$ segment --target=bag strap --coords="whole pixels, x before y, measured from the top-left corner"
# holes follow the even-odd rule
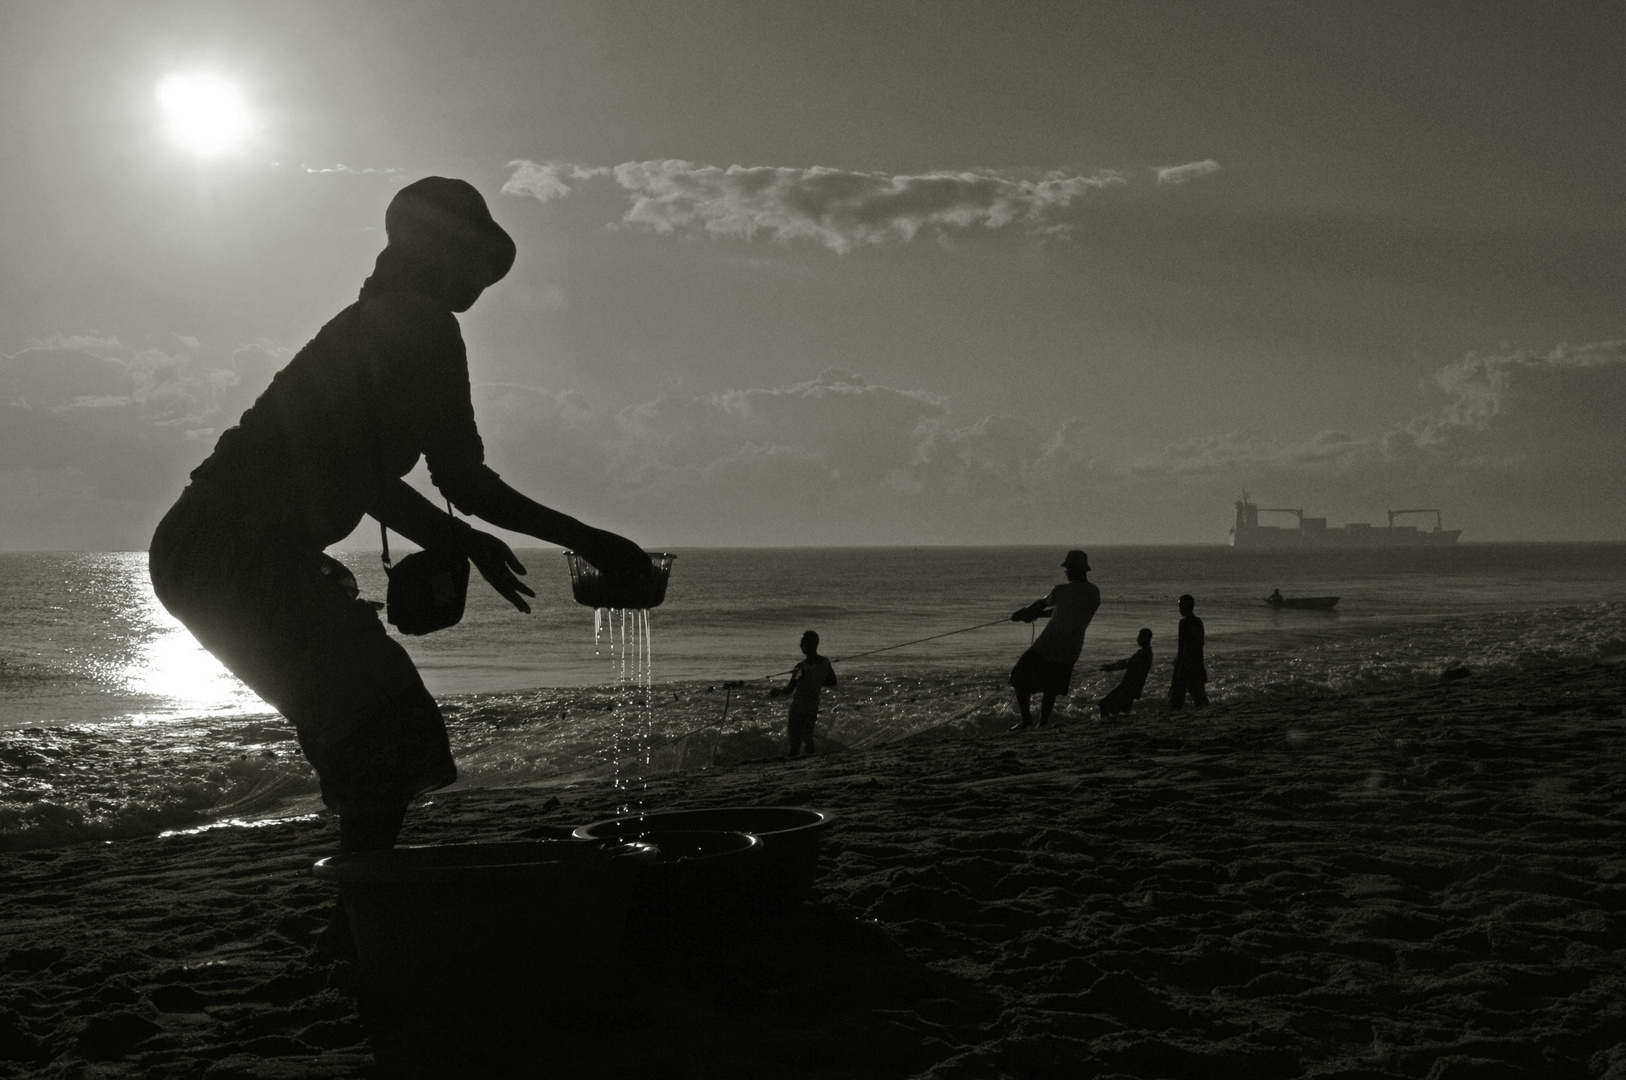
[[[392,565],[388,544],[388,535],[386,526],[380,520],[380,529],[382,550],[381,557],[382,563],[387,571]],[[457,521],[456,515],[448,497],[446,503],[448,515]]]

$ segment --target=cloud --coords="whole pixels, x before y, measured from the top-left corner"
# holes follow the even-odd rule
[[[1466,358],[1440,369],[1433,380],[1437,405],[1389,429],[1366,433],[1326,431],[1301,439],[1280,439],[1245,430],[1206,436],[1166,447],[1162,451],[1120,463],[1133,491],[1147,500],[1219,501],[1245,487],[1281,505],[1309,504],[1347,512],[1350,520],[1372,520],[1382,508],[1403,505],[1440,506],[1475,538],[1619,538],[1626,534],[1626,507],[1617,496],[1619,476],[1626,470],[1626,439],[1620,438],[1620,416],[1626,405],[1626,342],[1604,342],[1576,347],[1561,346],[1545,354],[1519,352]]]
[[[765,506],[811,495],[814,485],[831,491],[870,485],[886,486],[892,471],[913,461],[922,442],[949,414],[943,398],[921,391],[895,390],[870,384],[851,372],[828,369],[815,379],[783,387],[742,389],[704,396],[668,395],[605,416],[577,396],[521,387],[476,387],[476,406],[492,457],[518,463],[516,474],[555,491],[563,485],[586,495],[606,492],[623,502],[671,501],[697,491],[708,491],[741,507],[761,500]],[[506,464],[498,466],[507,475],[517,467]]]
[[[127,548],[144,547],[152,522],[185,483],[188,471],[203,459],[219,431],[232,424],[287,358],[256,344],[218,354],[177,337],[178,348],[131,348],[108,336],[60,336],[0,359],[0,491],[9,493],[0,547],[37,546],[27,538],[57,528],[71,534],[79,523],[96,522],[96,544]]]
[[[670,470],[705,468],[726,456],[736,464],[754,457],[816,463],[820,474],[845,483],[882,483],[896,465],[914,457],[921,436],[948,416],[948,405],[941,397],[922,391],[895,390],[867,383],[860,375],[829,368],[813,380],[785,387],[729,391],[709,398],[689,399],[666,398],[618,414],[619,456],[627,478],[646,482]]]
[[[610,168],[554,163],[539,163],[524,159],[509,161],[508,166],[516,170],[501,188],[501,193],[519,196],[529,196],[543,202],[562,197],[574,190],[565,182],[566,178],[579,182],[612,174]]]
[[[1438,437],[1443,430],[1453,428],[1482,428],[1506,409],[1510,396],[1515,399],[1532,383],[1551,383],[1557,380],[1571,383],[1592,381],[1562,373],[1603,372],[1626,363],[1626,341],[1610,341],[1575,347],[1562,345],[1542,357],[1522,352],[1484,356],[1473,354],[1441,370],[1434,378],[1439,388],[1454,398],[1452,404],[1422,430],[1426,437]],[[1608,403],[1611,410],[1626,405],[1619,397]],[[1568,403],[1584,407],[1582,400]]]
[[[1178,185],[1220,171],[1222,166],[1212,158],[1204,160],[1177,166],[1160,167],[1155,170],[1158,185]]]
[[[341,164],[324,167],[317,167],[302,164],[298,167],[307,174],[333,174],[393,176],[403,174],[407,171],[401,168],[354,167]]]
[[[1561,346],[1542,356],[1521,352],[1487,356],[1471,355],[1438,371],[1432,381],[1445,400],[1436,407],[1386,431],[1362,435],[1327,430],[1301,440],[1277,440],[1248,430],[1204,437],[1169,446],[1159,453],[1125,463],[1130,471],[1143,476],[1274,476],[1328,479],[1358,477],[1405,485],[1463,481],[1469,474],[1507,474],[1538,463],[1554,477],[1562,472],[1626,466],[1626,440],[1618,437],[1619,414],[1626,405],[1626,342],[1605,342],[1576,347]]]
[[[911,241],[923,230],[1001,229],[1015,224],[1041,233],[1055,226],[1049,219],[1091,191],[1128,182],[1111,170],[1087,176],[1054,172],[1036,180],[983,171],[944,171],[913,175],[893,175],[826,168],[715,166],[676,160],[629,161],[610,169],[522,160],[510,163],[516,170],[501,190],[506,194],[527,195],[545,202],[570,193],[566,178],[577,181],[611,175],[631,203],[621,223],[665,235],[690,234],[749,240],[761,234],[783,242],[806,239],[843,253],[865,245]]]
[[[1418,497],[1461,518],[1476,506],[1505,508],[1500,518],[1487,512],[1489,527],[1536,529],[1557,498],[1583,507],[1626,469],[1626,440],[1620,439],[1618,413],[1626,399],[1626,343],[1603,343],[1548,352],[1467,358],[1437,373],[1434,406],[1389,429],[1361,432],[1329,430],[1290,440],[1246,430],[1206,434],[1145,455],[1109,457],[1092,452],[1088,416],[1045,429],[1014,416],[964,416],[941,394],[876,385],[851,372],[831,368],[805,383],[696,396],[670,395],[607,415],[577,397],[510,393],[512,404],[500,432],[487,440],[493,455],[517,463],[524,482],[556,490],[563,481],[576,499],[616,501],[630,518],[718,541],[774,543],[1019,542],[1080,535],[1082,521],[1102,540],[1222,539],[1232,501],[1243,488],[1363,518]],[[1604,535],[1626,535],[1626,509],[1611,494],[1587,520]],[[481,403],[482,426],[493,410]]]
[[[814,167],[809,169],[717,167],[672,160],[622,164],[614,176],[634,201],[623,221],[661,233],[693,229],[720,236],[749,239],[763,232],[777,240],[812,239],[840,253],[861,245],[911,240],[925,227],[999,229],[1016,222],[1039,225],[1049,211],[1066,208],[1088,191],[1124,182],[1113,173],[1094,176],[1053,176],[1039,181],[1011,179],[987,173],[964,172],[895,176]]]

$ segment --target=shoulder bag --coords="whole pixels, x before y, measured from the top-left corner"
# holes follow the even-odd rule
[[[470,568],[468,558],[460,552],[445,548],[431,548],[409,554],[392,565],[388,548],[387,531],[381,522],[382,560],[387,574],[386,619],[402,633],[409,635],[423,635],[455,625],[463,617]]]

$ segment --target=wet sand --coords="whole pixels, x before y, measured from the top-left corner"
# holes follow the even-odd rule
[[[649,809],[748,804],[808,805],[836,812],[813,902],[727,938],[658,940],[614,962],[608,999],[591,1005],[568,1030],[485,1048],[411,1038],[361,1019],[352,965],[315,959],[310,948],[334,895],[306,871],[336,840],[329,819],[6,854],[0,939],[0,1077],[282,1078],[468,1074],[597,1078],[894,1077],[966,1078],[1302,1076],[1355,1078],[1626,1077],[1626,666],[1598,664],[1349,696],[1230,704],[1170,716],[1157,707],[1111,723],[1077,718],[1021,736],[943,728],[901,743],[804,759],[748,761],[652,780],[641,798]],[[441,792],[409,817],[408,844],[510,839],[608,817],[623,797],[601,779],[571,785]],[[584,999],[581,986],[557,985],[560,1005]]]

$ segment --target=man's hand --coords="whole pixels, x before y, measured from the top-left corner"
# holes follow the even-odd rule
[[[1040,600],[1018,610],[1011,615],[1011,621],[1016,621],[1032,623],[1044,613],[1045,608],[1044,601]]]
[[[623,537],[603,530],[594,529],[589,532],[586,542],[577,546],[576,551],[608,578],[643,580],[653,572],[650,556],[637,544]]]
[[[465,542],[466,554],[489,584],[521,612],[530,613],[531,607],[522,597],[535,597],[534,591],[518,579],[517,575],[522,575],[527,572],[507,544],[496,536],[471,528]]]

